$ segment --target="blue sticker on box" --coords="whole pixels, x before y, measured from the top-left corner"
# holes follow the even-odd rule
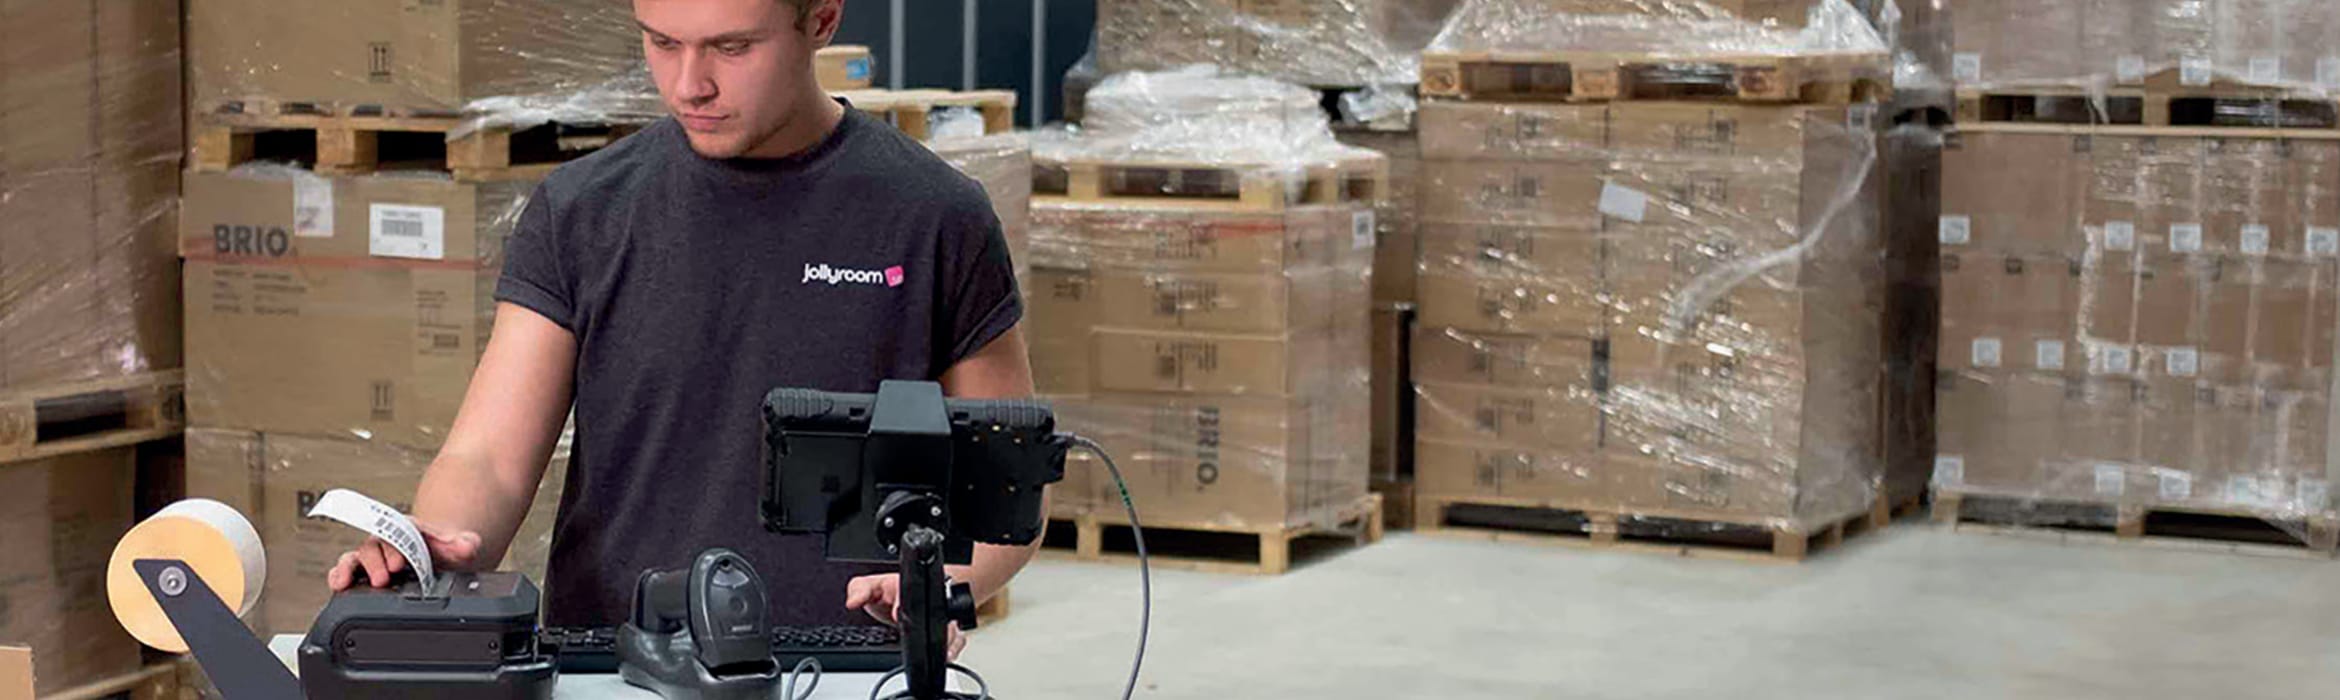
[[[867,58],[856,58],[846,62],[845,68],[847,79],[857,81],[870,79],[871,69],[871,60]]]

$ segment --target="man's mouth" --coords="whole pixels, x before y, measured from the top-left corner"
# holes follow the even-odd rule
[[[719,127],[726,117],[695,114],[678,114],[678,118],[686,128],[696,131],[712,131]]]

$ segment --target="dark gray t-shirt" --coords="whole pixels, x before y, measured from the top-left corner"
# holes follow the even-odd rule
[[[832,564],[823,559],[820,537],[769,534],[756,517],[762,475],[760,399],[775,386],[872,393],[883,379],[931,380],[1017,324],[1023,312],[1002,230],[981,186],[890,126],[849,109],[847,119],[817,146],[775,161],[717,161],[697,156],[671,118],[551,174],[527,205],[510,240],[496,299],[532,309],[572,332],[578,341],[573,456],[554,529],[547,584],[547,625],[611,625],[624,620],[641,570],[686,566],[703,547],[726,546],[753,560],[764,577],[775,621],[794,624],[866,623],[868,617],[841,607],[848,578],[890,568]]]

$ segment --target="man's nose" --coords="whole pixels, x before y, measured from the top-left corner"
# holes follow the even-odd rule
[[[689,103],[701,103],[712,99],[719,93],[712,76],[710,63],[702,50],[692,49],[683,52],[681,67],[674,78],[676,84],[670,88],[677,99]]]

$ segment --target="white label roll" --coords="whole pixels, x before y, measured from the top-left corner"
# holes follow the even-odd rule
[[[119,542],[110,557],[107,574],[108,599],[115,617],[130,634],[145,645],[162,651],[183,653],[189,650],[186,644],[131,565],[137,559],[178,559],[188,563],[197,577],[240,617],[251,610],[258,600],[266,574],[265,554],[258,534],[246,518],[230,506],[210,499],[189,499],[173,503],[131,529]]]

